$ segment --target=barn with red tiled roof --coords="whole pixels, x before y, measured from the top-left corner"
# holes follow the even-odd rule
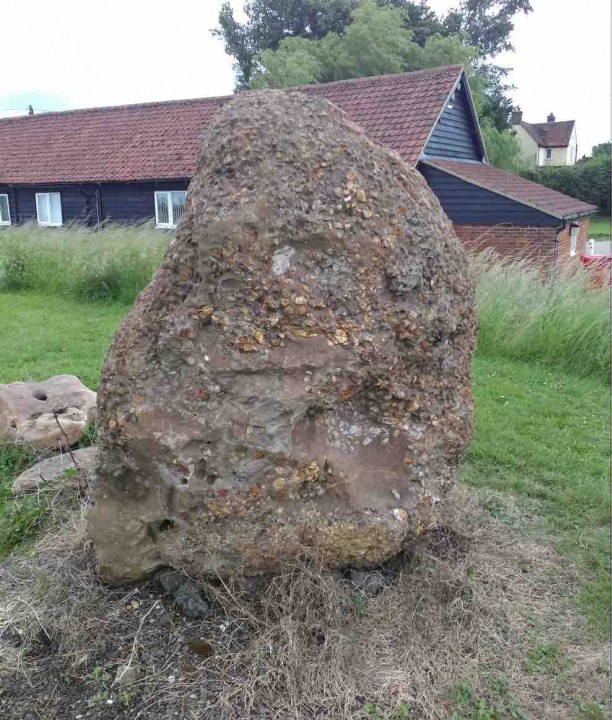
[[[0,119],[0,225],[31,221],[54,227],[73,220],[91,224],[135,221],[154,217],[158,228],[172,228],[180,221],[189,180],[195,172],[203,131],[230,96],[69,111]],[[552,258],[558,253],[559,236],[573,224],[578,226],[595,208],[489,166],[464,67],[457,65],[408,73],[373,77],[294,88],[324,98],[338,106],[375,141],[397,152],[405,161],[422,171],[460,235],[473,246],[474,227],[480,240],[495,227],[487,243],[505,251],[504,241],[499,241],[500,229],[529,238],[526,228],[543,229],[531,235],[539,241],[523,243],[523,251]]]

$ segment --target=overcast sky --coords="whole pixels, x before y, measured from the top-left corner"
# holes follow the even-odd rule
[[[2,4],[0,55],[6,72],[0,73],[0,115],[13,115],[24,111],[30,103],[39,111],[229,94],[233,87],[231,60],[224,53],[222,44],[210,35],[209,29],[215,25],[221,0],[109,0],[95,4],[74,0],[21,0],[12,3],[5,0]],[[579,154],[589,153],[592,145],[610,138],[610,0],[532,0],[534,13],[517,19],[513,40],[517,51],[497,59],[499,63],[513,67],[514,99],[523,109],[525,121],[542,122],[551,110],[559,120],[577,119]],[[432,8],[440,13],[456,3],[451,0],[429,0]],[[234,0],[234,6],[242,6],[242,0]]]

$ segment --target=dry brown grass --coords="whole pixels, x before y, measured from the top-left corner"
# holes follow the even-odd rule
[[[71,718],[80,713],[92,718],[204,718],[276,720],[327,718],[341,720],[368,717],[402,718],[450,718],[453,712],[452,691],[461,682],[495,714],[473,716],[470,702],[458,708],[456,718],[597,718],[607,692],[606,649],[590,639],[571,599],[578,582],[574,569],[537,537],[495,521],[464,489],[456,490],[442,524],[406,556],[379,571],[386,587],[377,597],[365,597],[343,574],[324,569],[313,558],[299,562],[274,577],[250,582],[212,583],[205,589],[215,610],[204,622],[188,621],[172,613],[154,583],[112,591],[99,585],[92,572],[92,554],[78,509],[65,517],[26,555],[13,555],[0,568],[0,689],[0,715],[4,718]],[[140,668],[140,679],[122,691],[114,682],[118,667],[127,663]],[[556,647],[553,664],[528,662],[538,648]]]

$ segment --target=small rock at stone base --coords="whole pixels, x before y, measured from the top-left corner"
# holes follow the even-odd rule
[[[349,577],[352,583],[365,594],[369,596],[375,596],[381,593],[385,588],[385,583],[382,577],[378,572],[365,570],[353,569],[349,571]]]
[[[138,681],[141,676],[141,671],[139,666],[135,664],[125,664],[118,667],[115,679],[113,684],[120,687],[125,687]]]
[[[13,493],[17,495],[37,491],[41,486],[53,481],[62,481],[82,487],[86,486],[96,461],[97,447],[92,446],[75,450],[70,453],[62,453],[44,460],[27,469],[17,477],[12,486]],[[76,460],[78,467],[74,465]]]
[[[183,616],[189,619],[202,619],[208,615],[210,611],[210,606],[202,597],[201,593],[196,584],[182,573],[175,571],[166,571],[159,574],[157,580],[166,593],[171,599],[174,606]]]
[[[97,397],[96,393],[88,389],[75,375],[58,375],[41,382],[16,382],[0,385],[0,441],[26,445],[37,448],[49,448],[60,449],[71,446],[80,440],[88,424],[94,421],[97,415],[96,403]]]

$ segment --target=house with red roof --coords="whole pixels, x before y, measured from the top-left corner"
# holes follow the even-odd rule
[[[520,144],[523,157],[528,166],[535,167],[555,167],[573,165],[577,162],[577,141],[576,124],[574,120],[564,121],[557,121],[553,113],[549,114],[545,123],[528,123],[522,120],[523,113],[519,108],[511,113],[511,125]]]
[[[175,228],[183,212],[188,184],[196,169],[202,133],[230,96],[47,113],[0,120],[0,226],[31,221],[50,227],[76,221],[99,226],[107,222],[132,222],[154,217],[157,228]],[[454,225],[457,234],[469,247],[492,247],[502,254],[517,253],[551,262],[584,251],[589,217],[597,208],[489,165],[464,66],[455,65],[421,71],[298,87],[293,89],[328,99],[342,110],[375,141],[397,152],[405,162],[422,173]]]

